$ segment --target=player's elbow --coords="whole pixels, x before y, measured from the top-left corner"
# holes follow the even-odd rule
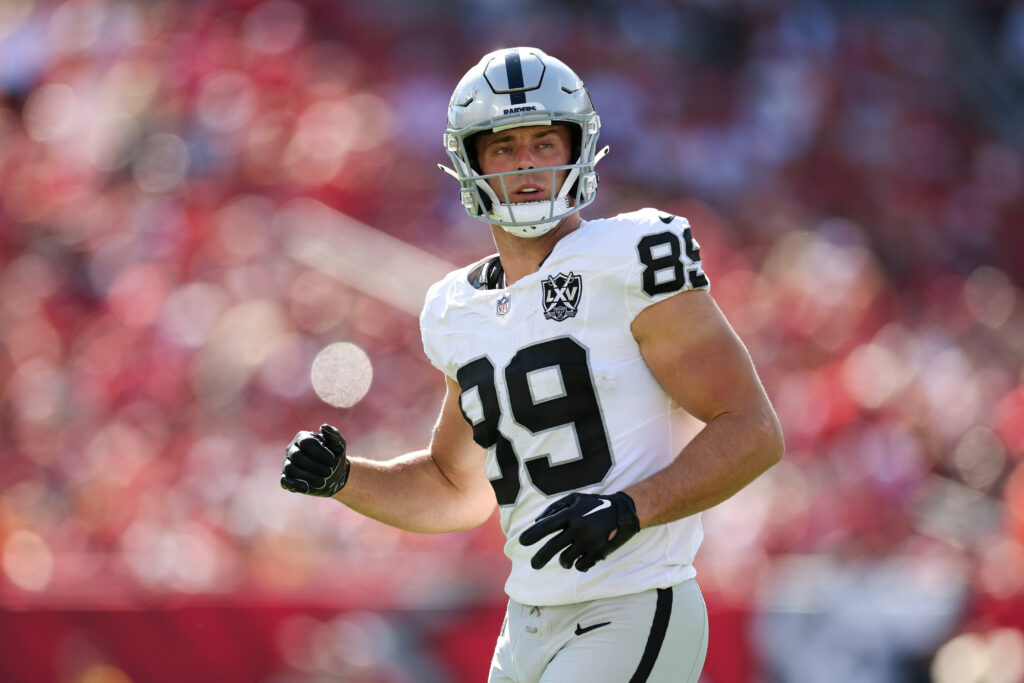
[[[756,437],[758,456],[766,470],[773,466],[782,460],[785,450],[784,436],[777,415],[769,404],[761,411],[757,418]]]
[[[464,499],[459,505],[459,514],[453,518],[447,528],[440,530],[445,532],[454,531],[465,531],[479,526],[490,519],[496,506],[493,494],[489,496],[471,496]]]

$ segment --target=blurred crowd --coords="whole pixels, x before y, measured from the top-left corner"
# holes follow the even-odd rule
[[[210,0],[10,0],[0,8],[0,605],[122,603],[153,594],[302,596],[373,605],[452,605],[499,597],[505,567],[497,523],[459,534],[423,537],[388,529],[331,503],[285,494],[277,484],[284,447],[297,430],[338,423],[356,454],[383,458],[421,446],[429,437],[444,383],[422,354],[416,317],[388,291],[404,284],[389,249],[359,255],[386,288],[298,259],[287,208],[309,201],[367,225],[438,261],[460,266],[493,251],[487,227],[462,213],[456,183],[438,170],[448,96],[461,75],[489,49],[533,44],[569,63],[586,81],[603,122],[601,191],[583,218],[652,206],[690,218],[717,300],[751,351],[786,432],[787,458],[762,480],[705,516],[707,538],[697,566],[706,592],[751,607],[756,655],[777,680],[887,681],[877,673],[911,661],[958,682],[964,647],[983,659],[990,629],[1012,626],[977,606],[1024,598],[1024,2],[844,3],[837,0],[562,2]],[[374,377],[363,400],[342,409],[320,400],[309,377],[317,352],[340,340],[366,350]],[[1012,629],[999,643],[1024,662],[1024,637]],[[822,677],[817,666],[848,666],[847,675]],[[796,642],[807,646],[798,667],[788,656]]]

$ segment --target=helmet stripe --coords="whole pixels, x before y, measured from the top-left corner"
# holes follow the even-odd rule
[[[505,58],[506,73],[509,91],[514,91],[510,93],[510,104],[513,105],[526,103],[526,94],[522,90],[524,86],[524,79],[521,62],[518,48],[507,52]]]

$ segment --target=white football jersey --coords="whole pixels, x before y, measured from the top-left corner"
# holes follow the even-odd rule
[[[566,604],[672,586],[696,575],[692,563],[703,537],[699,515],[644,529],[586,573],[562,568],[556,558],[538,571],[529,562],[545,541],[526,547],[517,540],[549,504],[574,491],[604,495],[620,491],[668,466],[682,446],[672,428],[672,401],[650,373],[629,327],[644,308],[684,290],[709,288],[688,222],[652,208],[587,222],[560,240],[538,271],[506,287],[496,256],[454,272],[430,288],[420,322],[424,345],[429,361],[461,385],[460,405],[478,444],[487,449],[486,469],[500,507],[501,526],[507,538],[505,550],[513,565],[505,590],[512,599],[531,606]]]

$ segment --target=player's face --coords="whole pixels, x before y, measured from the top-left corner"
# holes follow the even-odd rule
[[[519,127],[495,133],[483,133],[474,139],[477,157],[482,174],[489,174],[530,169],[540,169],[569,164],[571,151],[571,134],[567,125],[562,124]],[[504,188],[500,177],[487,180],[501,201],[505,201],[505,187],[508,191],[508,201],[514,203],[546,200],[551,198],[553,190],[561,187],[568,173],[566,169],[556,172],[555,183],[551,183],[551,171],[534,172],[504,177]]]

